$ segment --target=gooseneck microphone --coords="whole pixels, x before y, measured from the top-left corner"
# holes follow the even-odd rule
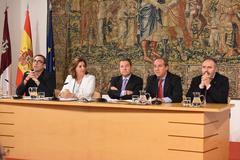
[[[16,91],[16,86],[11,83],[8,79],[4,79],[6,82],[10,84],[11,88],[14,88]],[[12,97],[15,99],[21,99],[22,97],[22,95],[13,95]]]
[[[55,89],[54,89],[53,94],[53,96],[52,100],[55,101],[59,101],[58,95],[57,97],[55,94]],[[70,82],[66,82],[62,85],[64,86],[68,84]]]

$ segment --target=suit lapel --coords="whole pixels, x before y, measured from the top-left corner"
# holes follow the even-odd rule
[[[127,83],[126,87],[127,91],[129,88],[130,90],[132,89],[128,87],[130,87],[132,83],[134,80],[132,79],[134,79],[133,75],[131,75]]]
[[[218,74],[217,71],[214,77],[210,83],[213,87],[217,82],[218,76]]]
[[[123,82],[122,77],[123,76],[119,76],[118,79],[118,83],[117,81],[118,84],[117,85],[119,90],[121,90],[122,84],[122,80]]]
[[[156,75],[155,74],[154,79],[153,84],[154,82],[153,87],[155,97],[159,96],[158,95],[158,79]]]
[[[165,97],[165,94],[166,96],[169,89],[170,84],[168,83],[170,83],[169,80],[170,76],[169,78],[169,73],[167,73],[165,80],[164,86],[164,90],[163,97]]]

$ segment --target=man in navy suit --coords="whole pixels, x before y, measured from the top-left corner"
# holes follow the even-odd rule
[[[202,75],[200,75],[196,77],[193,78],[189,89],[187,93],[187,96],[193,98],[193,92],[200,92],[202,96],[203,95],[205,96],[207,104],[208,103],[226,103],[228,102],[229,84],[228,78],[222,75],[217,72],[217,64],[215,60],[211,58],[208,58],[203,61],[201,71],[202,69]]]
[[[149,76],[147,80],[146,91],[150,94],[152,98],[156,98],[155,97],[159,99],[163,102],[167,103],[176,102],[181,102],[182,100],[182,89],[181,78],[178,76],[168,71],[168,63],[166,59],[162,58],[159,58],[154,61],[154,71],[155,75],[153,75]]]
[[[139,90],[142,90],[143,84],[143,79],[133,74],[132,73],[132,63],[130,59],[126,58],[121,60],[120,59],[119,69],[121,74],[120,76],[112,77],[111,82],[110,80],[110,85],[108,93],[109,96],[114,99],[131,99],[132,97],[132,95],[139,95]]]

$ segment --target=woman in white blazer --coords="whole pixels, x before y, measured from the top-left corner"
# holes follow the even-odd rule
[[[87,65],[86,61],[82,58],[78,57],[73,60],[70,66],[69,71],[70,75],[68,75],[64,83],[64,85],[60,93],[60,97],[67,98],[75,98],[73,97],[81,98],[83,97],[89,100],[90,100],[95,90],[95,76],[93,75],[88,74],[87,69]]]

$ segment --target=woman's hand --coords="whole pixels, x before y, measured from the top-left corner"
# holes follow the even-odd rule
[[[72,98],[76,96],[67,89],[66,89],[64,90],[60,93],[59,97],[66,98]]]

